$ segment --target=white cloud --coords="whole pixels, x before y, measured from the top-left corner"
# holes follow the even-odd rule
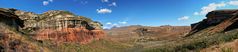
[[[228,4],[233,5],[237,5],[238,7],[238,1],[231,1],[229,2],[228,3]]]
[[[120,27],[120,25],[116,23],[107,22],[105,26],[103,26],[103,29],[110,29],[114,27]]]
[[[217,10],[219,8],[225,7],[224,8],[227,6],[238,6],[238,1],[236,0],[237,1],[233,0],[231,1],[226,2],[214,3],[210,3],[209,5],[202,7],[200,12],[194,12],[194,15],[205,15],[209,12],[214,11],[212,10]]]
[[[103,29],[111,29],[109,27],[105,26],[103,26]]]
[[[105,26],[103,26],[103,29],[111,29],[111,27]]]
[[[112,10],[105,8],[103,9],[97,9],[97,13],[104,14],[113,12],[112,11]]]
[[[223,2],[219,3],[211,3],[207,6],[205,6],[201,8],[203,10],[198,14],[203,15],[207,14],[207,13],[217,9],[219,7],[225,7],[227,5]]]
[[[123,22],[117,22],[120,24],[127,24],[127,22],[125,21],[121,21]]]
[[[47,1],[43,1],[43,5],[48,5],[50,3]]]
[[[109,25],[113,24],[110,22],[105,23],[108,25]]]
[[[42,2],[45,7],[47,5],[51,2],[53,2],[53,0],[46,0],[48,1],[44,1]]]
[[[48,0],[49,2],[53,2],[53,0]]]
[[[124,25],[128,23],[125,21],[118,21],[120,22],[111,23],[113,22],[108,22],[102,27],[105,29],[110,29],[114,27],[119,27],[126,26]]]
[[[189,16],[184,16],[182,17],[177,19],[180,20],[188,20],[189,18]]]
[[[115,27],[113,26],[117,27],[121,27],[116,23],[112,24],[112,27]]]
[[[116,2],[111,2],[113,3],[109,4],[109,6],[117,6]]]
[[[199,13],[198,12],[194,12],[194,15],[199,15]]]
[[[100,0],[103,2],[109,2],[109,0]]]

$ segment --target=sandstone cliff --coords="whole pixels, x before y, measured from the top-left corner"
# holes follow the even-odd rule
[[[54,10],[48,11],[42,14],[36,14],[32,12],[28,12],[17,10],[13,12],[18,16],[19,16],[20,19],[24,20],[25,24],[24,22],[25,27],[23,29],[28,31],[33,32],[40,29],[49,28],[59,29],[66,28],[77,28],[83,26],[81,27],[85,27],[90,30],[99,29],[103,29],[101,28],[102,24],[100,24],[100,23],[96,21],[92,21],[91,19],[81,16],[78,16],[68,11],[56,10]]]
[[[82,16],[78,16],[68,11],[56,10],[48,11],[42,14],[38,14],[31,12],[27,12],[15,9],[7,9],[1,8],[0,11],[0,15],[2,16],[0,19],[0,23],[5,23],[5,24],[13,27],[23,33],[32,36],[34,40],[35,39],[41,41],[48,40],[52,40],[52,41],[61,43],[66,42],[74,42],[84,44],[89,42],[94,39],[98,40],[104,36],[104,33],[101,27],[102,25],[102,24],[98,22]],[[21,27],[23,28],[18,28]]]
[[[238,25],[238,10],[217,10],[210,12],[206,15],[207,19],[205,19],[202,21],[198,23],[192,25],[193,30],[190,33],[192,34],[187,35],[193,37],[198,35],[201,34],[209,34],[207,35],[201,35],[205,37],[209,37],[210,36],[214,38],[212,39],[213,38],[209,39],[205,39],[210,41],[207,42],[215,41],[214,42],[210,44],[210,47],[208,47],[204,49],[201,50],[201,52],[227,52],[225,51],[232,52],[237,52],[237,48],[238,50],[236,43],[237,45],[238,29],[237,31]],[[209,43],[205,43],[207,44],[209,45]],[[212,44],[215,43],[217,44]],[[218,44],[219,43],[221,44]]]
[[[48,29],[43,29],[39,31],[39,32],[34,38],[38,40],[51,40],[56,43],[75,43],[86,44],[90,42],[94,39],[94,40],[98,40],[102,38],[104,36],[104,32],[101,30],[89,30],[83,27],[81,28],[65,28],[60,30]]]
[[[48,49],[40,46],[34,43],[34,41],[32,41],[29,39],[28,39],[29,37],[24,36],[26,35],[22,35],[22,33],[20,33],[18,29],[21,29],[19,28],[24,27],[23,20],[22,20],[16,15],[15,15],[13,11],[15,11],[15,9],[8,9],[0,8],[0,52],[41,52],[48,51]]]
[[[102,29],[102,24],[98,22],[82,16],[78,16],[74,14],[67,11],[58,10],[54,10],[46,12],[42,14],[37,14],[32,12],[28,12],[15,9],[11,9],[1,8],[0,11],[0,52],[52,52],[102,52],[110,52],[112,51],[121,52],[128,48],[129,46],[116,42],[113,42],[109,40],[103,39],[105,35],[104,31]]]
[[[207,18],[202,21],[191,25],[192,30],[191,30],[190,34],[192,34],[200,31],[210,27],[214,27],[210,29],[209,28],[207,32],[215,33],[218,32],[228,31],[234,29],[238,28],[237,27],[237,23],[238,23],[237,19],[238,17],[237,18],[238,12],[238,10],[214,10],[216,11],[209,12],[206,16]]]

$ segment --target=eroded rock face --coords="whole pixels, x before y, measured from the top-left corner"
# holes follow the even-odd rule
[[[18,17],[18,16],[13,13],[15,10],[16,9],[8,9],[0,8],[0,21],[1,25],[5,25],[4,24],[13,28],[17,30],[20,29],[17,27],[24,27],[24,23],[23,25],[24,21],[19,18]]]
[[[21,20],[18,16],[14,14],[15,9],[8,9],[0,8],[0,52],[35,52],[40,51],[45,52],[45,49],[42,48],[28,40],[26,37],[22,36],[22,34],[18,32],[15,31],[20,31],[17,29],[21,29],[18,27],[24,27],[23,20]]]
[[[104,36],[104,32],[101,30],[89,30],[83,27],[79,28],[65,28],[60,30],[48,29],[44,29],[39,31],[39,33],[34,37],[38,40],[53,40],[54,42],[61,43],[65,42],[68,43],[68,42],[70,43],[74,42],[82,44],[85,44],[91,42],[94,38],[94,40],[98,40]]]
[[[36,14],[32,12],[27,12],[18,10],[17,9],[14,13],[19,16],[19,18],[23,19],[25,23],[24,22],[25,27],[21,29],[24,29],[25,31],[34,32],[40,29],[51,28],[57,29],[68,28],[73,28],[82,26],[86,26],[86,28],[91,30],[98,29],[103,29],[101,28],[102,24],[99,23],[88,18],[82,16],[78,16],[68,11],[58,10],[53,10],[45,12],[42,14]]]
[[[27,12],[15,9],[0,9],[0,23],[3,23],[12,27],[16,28],[17,30],[20,29],[19,31],[23,32],[25,34],[29,34],[37,40],[42,41],[47,40],[51,40],[54,42],[60,42],[58,43],[67,42],[74,42],[84,44],[89,42],[94,39],[98,40],[104,36],[104,33],[101,27],[103,25],[98,22],[82,16],[78,16],[68,11],[56,10],[49,11],[42,14],[38,14],[31,12]],[[23,28],[18,28],[18,27],[22,27]]]
[[[76,16],[73,14],[67,11],[49,11],[47,12],[46,12],[39,17],[40,18],[36,24],[36,26],[35,27],[39,30],[35,30],[37,31],[35,36],[34,36],[36,39],[41,41],[46,40],[53,40],[51,41],[60,43],[67,42],[73,42],[77,43],[84,44],[91,42],[93,39],[97,40],[103,37],[104,35],[104,33],[101,27],[102,25],[99,23],[91,20],[91,19],[81,16]]]
[[[238,16],[237,18],[238,12],[238,10],[214,10],[216,11],[209,12],[206,16],[207,18],[200,22],[193,24],[191,24],[191,26],[192,30],[191,30],[190,34],[195,33],[204,29],[210,27],[214,26],[214,28],[210,29],[209,32],[220,32],[229,30],[234,29],[238,28],[237,27],[236,23],[237,24],[238,24],[237,22]]]

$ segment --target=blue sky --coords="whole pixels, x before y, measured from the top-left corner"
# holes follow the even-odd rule
[[[115,26],[123,26],[134,25],[155,26],[165,25],[182,26],[187,26],[193,23],[200,21],[205,18],[205,14],[210,11],[220,9],[234,9],[238,8],[238,0],[0,0],[0,7],[3,8],[15,8],[21,10],[33,12],[40,14],[49,10],[65,10],[70,11],[76,14],[76,15],[85,16],[90,18],[96,21],[98,21],[104,24],[104,28],[109,28]]]

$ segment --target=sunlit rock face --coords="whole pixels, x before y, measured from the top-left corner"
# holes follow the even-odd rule
[[[79,27],[81,28],[65,28],[57,30],[51,29],[43,29],[39,31],[35,37],[35,39],[40,40],[50,40],[54,41],[58,43],[62,43],[64,42],[69,43],[70,41],[70,43],[74,42],[76,43],[85,44],[91,42],[93,40],[98,40],[104,36],[104,32],[101,30],[89,30],[83,27]]]
[[[34,39],[42,41],[47,40],[51,40],[54,42],[62,43],[66,42],[72,42],[84,44],[88,43],[93,40],[97,40],[103,37],[104,36],[104,32],[101,27],[102,27],[102,24],[98,22],[82,16],[78,16],[68,11],[56,10],[49,11],[42,14],[38,14],[31,12],[27,12],[15,9],[0,9],[0,22],[5,22],[3,23],[21,30],[18,30],[25,34],[30,34]],[[22,27],[23,28],[18,28],[18,27]]]
[[[102,29],[101,26],[103,25],[98,22],[92,20],[88,18],[82,16],[78,16],[68,11],[57,10],[53,10],[45,12],[42,14],[36,14],[32,12],[28,12],[17,10],[14,12],[17,16],[19,16],[20,19],[24,20],[25,24],[24,22],[25,27],[21,29],[24,29],[26,31],[32,32],[32,33],[40,29],[50,28],[59,29],[70,27],[74,27],[77,26],[77,27],[87,24],[89,25],[85,28],[88,28],[93,27],[90,29]]]
[[[73,14],[68,12],[62,11],[50,11],[45,13],[39,18],[43,18],[38,22],[37,21],[35,28],[37,28],[35,35],[36,34],[35,36],[34,36],[36,40],[42,40],[40,41],[46,40],[50,40],[54,42],[63,43],[70,43],[74,42],[76,43],[85,44],[90,42],[95,39],[96,41],[104,36],[104,33],[101,27],[102,25],[98,22],[92,21],[91,19],[83,17],[84,16],[76,16]],[[49,17],[50,15],[52,17]],[[49,16],[47,16],[48,14]]]
[[[214,27],[215,28],[208,29],[206,30],[210,30],[206,32],[212,32],[210,33],[217,32],[222,32],[238,28],[237,23],[238,25],[238,10],[216,10],[214,11],[209,12],[206,16],[207,18],[202,21],[191,25],[192,30],[191,30],[190,34],[198,32],[206,28],[210,27]]]
[[[86,21],[79,17],[68,17],[64,18],[61,18],[54,21],[52,20],[50,20],[54,22],[46,21],[45,22],[45,23],[40,23],[42,24],[40,28],[37,32],[35,38],[38,40],[51,40],[55,42],[62,43],[64,42],[69,43],[75,42],[76,43],[85,44],[90,42],[94,39],[95,40],[97,40],[103,37],[104,35],[104,34],[103,30],[97,27],[93,27],[96,25],[101,25],[98,23],[91,24],[87,21]],[[46,24],[50,24],[49,25],[45,25],[46,22]],[[53,24],[55,25],[52,25]]]

